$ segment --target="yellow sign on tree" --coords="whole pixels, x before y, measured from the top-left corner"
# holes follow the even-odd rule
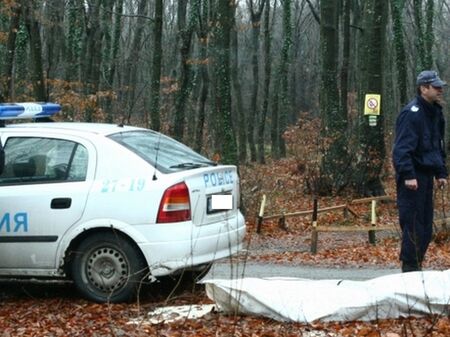
[[[365,96],[365,100],[364,115],[373,115],[378,116],[380,115],[381,107],[381,95],[377,94],[366,94]]]

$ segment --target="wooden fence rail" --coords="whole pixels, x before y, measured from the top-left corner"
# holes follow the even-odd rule
[[[257,219],[257,234],[261,233],[262,224],[264,220],[278,219],[279,225],[282,229],[287,229],[286,224],[286,218],[300,216],[312,215],[312,227],[311,248],[311,252],[315,254],[317,252],[318,232],[350,232],[365,231],[369,234],[369,243],[376,244],[375,231],[386,230],[396,230],[395,226],[377,226],[377,220],[376,209],[378,201],[383,201],[390,202],[394,200],[391,196],[382,196],[357,199],[353,200],[346,204],[339,205],[321,208],[318,208],[318,202],[316,198],[314,201],[314,205],[312,210],[308,210],[264,216],[264,211],[266,203],[266,197],[264,194],[263,197]],[[343,210],[344,218],[347,218],[349,213],[356,217],[358,216],[357,212],[350,205],[362,204],[364,203],[371,203],[371,226],[362,227],[360,226],[348,225],[344,226],[337,224],[336,225],[324,226],[318,224],[318,214],[327,212]]]

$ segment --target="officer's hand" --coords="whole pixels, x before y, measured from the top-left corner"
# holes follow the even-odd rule
[[[444,178],[439,178],[437,181],[438,188],[442,189],[446,186],[447,182],[448,181]]]
[[[405,180],[405,187],[412,190],[417,190],[418,188],[418,184],[417,179],[409,179]]]

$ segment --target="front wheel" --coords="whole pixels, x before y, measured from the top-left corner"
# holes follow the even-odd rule
[[[72,271],[72,276],[75,284],[80,293],[88,299],[97,302],[123,302],[128,301],[134,298],[142,280],[146,274],[147,266],[143,257],[137,249],[127,240],[121,236],[114,233],[96,233],[83,240],[74,253],[74,258],[71,265]]]

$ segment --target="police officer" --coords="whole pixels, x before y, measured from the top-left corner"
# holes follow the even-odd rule
[[[440,103],[442,99],[443,91],[446,82],[442,81],[435,71],[427,70],[421,72],[417,78],[417,96],[401,110],[396,122],[396,134],[393,152],[393,162],[396,173],[397,193],[397,202],[399,213],[399,220],[402,231],[402,239],[400,257],[402,264],[402,272],[416,271],[421,270],[423,260],[432,236],[433,208],[433,183],[436,178],[438,187],[444,187],[446,183],[447,173],[445,162],[444,137],[445,123]]]

